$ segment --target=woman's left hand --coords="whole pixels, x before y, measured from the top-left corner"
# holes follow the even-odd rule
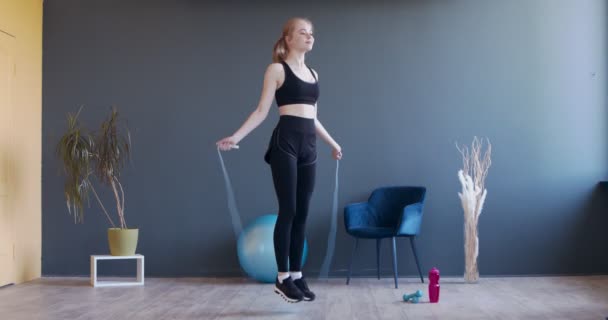
[[[341,146],[337,146],[333,148],[332,155],[335,160],[341,160],[342,156]]]

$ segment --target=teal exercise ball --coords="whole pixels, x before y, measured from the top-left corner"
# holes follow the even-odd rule
[[[274,283],[278,272],[276,262],[273,237],[275,225],[278,215],[274,214],[268,214],[259,217],[243,229],[238,239],[237,244],[238,259],[241,267],[248,276],[258,281],[265,283]],[[307,255],[308,247],[305,239],[302,260],[302,265],[304,265]]]

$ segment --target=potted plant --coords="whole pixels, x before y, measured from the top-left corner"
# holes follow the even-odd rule
[[[137,246],[138,234],[138,229],[128,229],[125,217],[125,197],[124,190],[120,181],[120,173],[126,162],[130,157],[130,135],[128,131],[124,132],[118,130],[118,112],[114,106],[111,111],[110,116],[102,122],[99,131],[91,135],[78,121],[82,106],[75,115],[68,113],[67,118],[68,129],[57,144],[57,155],[61,159],[66,177],[64,192],[69,213],[73,215],[76,223],[84,223],[84,204],[88,202],[91,192],[112,226],[108,231],[108,238],[111,255],[133,255]],[[96,178],[97,183],[109,187],[114,197],[117,218],[119,222],[118,227],[106,209],[97,192],[92,179]]]

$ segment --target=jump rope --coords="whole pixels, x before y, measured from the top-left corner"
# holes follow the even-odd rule
[[[327,249],[319,275],[319,279],[328,277],[329,270],[334,253],[337,228],[337,214],[338,186],[339,160],[336,160],[335,181],[334,187],[332,211],[330,229],[327,242]],[[219,146],[218,146],[217,150],[224,177],[227,196],[227,203],[231,218],[236,241],[237,240],[242,230],[242,225],[232,186]],[[233,145],[232,148],[239,149],[239,145]]]

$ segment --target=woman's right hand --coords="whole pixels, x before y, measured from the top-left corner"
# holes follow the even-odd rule
[[[217,142],[216,143],[216,144],[220,150],[224,151],[228,151],[236,146],[238,142],[233,136],[229,136],[222,139]]]

